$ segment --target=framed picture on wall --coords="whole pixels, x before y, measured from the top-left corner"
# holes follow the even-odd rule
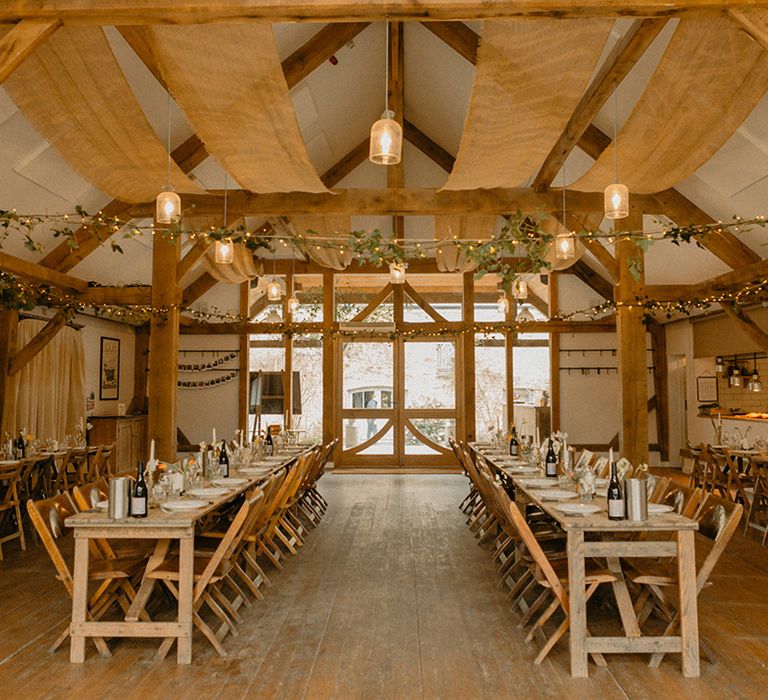
[[[697,378],[697,401],[701,403],[716,403],[718,400],[718,389],[717,378],[713,376],[701,376]]]
[[[105,337],[101,337],[100,354],[100,389],[99,396],[100,400],[117,400],[119,395],[120,350],[120,340],[115,338]]]

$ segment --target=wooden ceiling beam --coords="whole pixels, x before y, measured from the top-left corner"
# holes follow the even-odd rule
[[[556,190],[538,194],[530,188],[501,188],[482,190],[393,189],[392,190],[362,189],[339,189],[332,193],[268,193],[258,194],[245,191],[229,191],[228,204],[231,213],[241,216],[289,216],[297,214],[342,214],[367,215],[384,214],[417,215],[490,213],[503,215],[519,210],[525,213],[557,212],[562,205],[562,195]],[[210,191],[203,195],[187,195],[182,202],[186,214],[215,215],[223,208],[223,191]],[[589,212],[603,211],[603,193],[567,192],[569,207],[576,211]],[[151,216],[155,203],[136,204],[129,214],[136,218]],[[633,203],[647,211],[657,205],[652,195],[634,195]]]
[[[400,0],[394,3],[389,0],[371,0],[365,3],[353,0],[315,0],[284,2],[269,0],[219,0],[213,4],[208,0],[168,0],[162,3],[148,3],[144,0],[60,0],[43,3],[38,0],[16,0],[0,5],[0,23],[15,23],[24,19],[49,20],[59,19],[73,25],[173,24],[240,23],[253,21],[286,22],[303,22],[402,21],[439,21],[527,17],[569,19],[634,17],[710,16],[734,10],[768,7],[766,0],[638,0],[620,3],[609,0],[499,0],[492,2],[485,0]]]
[[[369,151],[369,137],[367,137],[326,171],[321,177],[323,184],[329,188],[333,187],[368,159]]]
[[[676,301],[685,302],[703,298],[709,296],[736,291],[751,283],[763,282],[768,274],[768,260],[761,260],[715,277],[700,283],[685,285],[646,285],[646,293],[649,299],[660,301]]]
[[[367,262],[359,265],[356,261],[343,271],[330,270],[318,263],[287,259],[276,259],[275,264],[275,274],[288,274],[295,270],[296,275],[301,274],[321,275],[325,272],[332,272],[337,275],[380,275],[388,277],[389,273],[385,264],[379,267]],[[460,275],[462,273],[441,273],[434,258],[408,260],[408,274],[430,274],[435,273]],[[524,266],[526,262],[531,262],[528,258],[510,258],[502,259],[505,264],[516,267]]]
[[[720,304],[726,313],[747,336],[763,351],[768,352],[768,333],[759,326],[746,312],[734,303],[730,302],[722,302]]]
[[[533,182],[533,188],[537,191],[543,191],[549,188],[562,165],[618,84],[622,81],[644,53],[666,23],[667,19],[643,19],[634,21],[623,37],[619,40],[601,66],[576,107],[563,131],[542,165]]]
[[[183,305],[188,306],[196,301],[208,291],[214,287],[218,282],[218,280],[205,271],[199,276],[193,282],[183,289],[182,298]]]
[[[394,115],[394,119],[403,129],[404,123],[405,80],[404,61],[404,26],[402,22],[397,21],[389,23],[387,53],[388,51],[388,104]],[[400,162],[386,167],[387,183],[387,189],[400,189],[404,187],[404,168],[405,162],[404,143],[402,147]],[[404,224],[404,219],[402,215],[393,215],[393,234],[397,240],[405,237]]]
[[[408,141],[444,170],[449,173],[451,172],[455,161],[455,157],[425,134],[412,123],[406,119],[404,122],[404,138]]]
[[[35,336],[20,350],[10,359],[8,370],[8,376],[13,376],[22,370],[55,336],[69,321],[75,313],[68,309],[62,309],[57,312]]]
[[[425,27],[472,64],[476,66],[477,60],[477,55],[479,44],[479,35],[461,21],[449,21],[447,22],[422,22],[423,26]]]
[[[612,301],[614,297],[614,285],[582,260],[578,260],[565,271],[573,274],[577,277],[594,291],[607,300]]]
[[[50,269],[39,264],[21,259],[6,253],[0,252],[0,270],[10,273],[22,278],[41,283],[50,285],[69,292],[83,292],[87,290],[89,284],[84,280]]]
[[[45,21],[22,20],[0,39],[0,83],[1,85],[24,61],[28,57],[56,31],[61,24],[59,20]]]
[[[324,27],[282,62],[282,68],[289,90],[296,85],[352,40],[369,25],[369,22],[357,22],[355,23],[344,23],[330,24]]]

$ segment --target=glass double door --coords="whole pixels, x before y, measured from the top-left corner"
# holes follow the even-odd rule
[[[338,408],[337,430],[342,448],[336,461],[339,466],[423,467],[436,466],[452,466],[456,463],[447,440],[457,434],[459,396],[457,390],[457,343],[455,337],[442,337],[438,340],[431,337],[423,339],[340,339],[337,346]]]

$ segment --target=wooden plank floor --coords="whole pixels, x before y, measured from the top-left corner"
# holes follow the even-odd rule
[[[576,699],[649,698],[766,698],[768,689],[768,551],[739,535],[717,569],[714,586],[701,595],[701,631],[721,657],[718,665],[702,662],[702,679],[682,679],[677,656],[668,656],[659,670],[648,669],[642,656],[609,657],[607,670],[590,666],[590,678],[576,680],[569,677],[567,643],[561,641],[541,666],[531,664],[539,642],[527,646],[494,576],[488,553],[475,543],[457,506],[467,489],[464,478],[452,475],[327,475],[320,488],[330,503],[328,514],[299,557],[289,560],[285,572],[273,576],[274,587],[265,590],[265,600],[244,611],[239,636],[224,640],[230,656],[221,659],[197,633],[192,667],[177,667],[173,653],[161,663],[153,660],[154,642],[112,641],[113,659],[100,659],[90,645],[84,666],[69,665],[67,646],[51,656],[46,650],[68,618],[69,602],[41,548],[22,554],[9,545],[7,561],[0,562],[0,587],[3,613],[0,617],[0,694],[5,698],[123,698],[127,691],[145,698],[572,698]]]

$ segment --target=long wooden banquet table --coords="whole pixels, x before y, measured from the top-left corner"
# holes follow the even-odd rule
[[[111,519],[104,510],[90,510],[68,517],[64,525],[74,528],[75,546],[73,577],[72,614],[70,629],[71,642],[70,661],[74,663],[84,663],[86,638],[131,637],[177,639],[177,664],[190,664],[192,660],[194,561],[195,527],[197,522],[211,513],[218,510],[298,457],[301,451],[283,455],[283,459],[268,458],[267,463],[257,463],[265,469],[257,475],[231,470],[230,476],[245,479],[242,484],[235,486],[226,494],[211,500],[207,506],[188,512],[166,512],[160,507],[150,507],[147,518]],[[157,582],[144,575],[140,588],[123,621],[94,621],[87,616],[90,541],[97,539],[143,539],[156,540],[155,548],[146,565],[146,572],[151,571],[165,559],[172,542],[179,540],[179,575],[177,620],[173,622],[141,621],[140,616]]]
[[[567,534],[568,581],[571,675],[577,677],[588,677],[588,654],[593,653],[681,653],[683,676],[696,677],[700,675],[695,548],[694,533],[699,527],[695,520],[672,513],[650,515],[646,521],[608,520],[604,499],[597,497],[592,502],[603,507],[600,512],[588,515],[568,515],[557,509],[557,502],[540,498],[538,494],[542,489],[529,485],[529,479],[537,478],[535,474],[519,474],[509,467],[509,461],[487,449],[484,454],[485,459],[514,482],[515,500],[533,503],[550,516]],[[677,559],[679,589],[680,635],[658,636],[642,636],[621,567],[620,557],[629,558],[673,557]],[[585,565],[588,558],[605,559],[608,567],[618,580],[612,584],[625,635],[598,637],[588,635],[585,572]],[[674,533],[674,538],[661,540],[637,537],[641,533],[665,533]]]

